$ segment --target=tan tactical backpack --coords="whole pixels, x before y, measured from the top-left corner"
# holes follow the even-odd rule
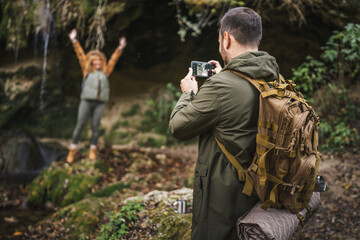
[[[249,196],[253,193],[258,196],[263,205],[262,206],[263,210],[271,207],[279,208],[284,207],[293,213],[297,213],[301,221],[302,216],[298,212],[304,208],[308,208],[309,202],[313,192],[317,175],[320,158],[319,154],[317,150],[318,138],[317,134],[320,121],[318,116],[304,98],[301,93],[295,90],[295,84],[290,80],[285,80],[280,74],[280,80],[269,83],[261,79],[252,79],[238,72],[230,71],[236,74],[247,80],[259,90],[260,94],[259,108],[258,131],[256,138],[256,152],[252,163],[248,169],[244,170],[232,154],[231,155],[221,143],[216,139],[220,147],[227,157],[238,171],[239,181],[245,181],[243,193]]]

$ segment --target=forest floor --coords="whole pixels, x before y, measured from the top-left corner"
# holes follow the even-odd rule
[[[319,172],[326,180],[328,188],[322,195],[322,204],[318,210],[308,222],[295,233],[291,240],[304,239],[360,239],[360,163],[360,153],[348,153],[344,152],[336,155],[330,154],[323,154]],[[157,181],[142,187],[140,183],[136,186],[137,190],[146,193],[152,190],[160,189],[165,186],[171,177],[176,175],[180,184],[188,175],[185,171],[190,171],[196,162],[197,148],[196,144],[187,146],[156,149],[145,148],[129,149],[125,147],[118,148],[116,151],[125,153],[129,151],[146,151],[150,152],[149,157],[153,158],[154,162],[158,164],[156,167],[164,169],[162,178]],[[1,185],[0,188],[2,196],[6,196],[0,209],[0,222],[7,222],[0,228],[0,239],[21,239],[22,234],[28,235],[27,225],[34,224],[35,220],[31,220],[22,223],[21,216],[15,216],[17,209],[23,209],[26,202],[27,185],[10,185],[12,186]],[[127,166],[108,159],[114,170],[114,177],[119,174],[123,174]],[[60,227],[54,224],[54,229],[47,229],[53,234],[60,230]],[[38,213],[29,209],[31,215],[35,215],[40,214],[38,220],[42,218],[45,213]],[[159,154],[165,155],[170,161],[159,161]],[[102,151],[102,158],[109,158],[107,151]],[[6,211],[10,211],[6,217],[4,215]],[[176,185],[171,188],[182,188]],[[42,239],[41,238],[30,238],[32,239]],[[111,176],[107,178],[111,181]]]

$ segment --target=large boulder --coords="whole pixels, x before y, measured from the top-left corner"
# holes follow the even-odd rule
[[[2,145],[0,150],[0,154],[2,158],[5,162],[3,164],[3,171],[7,173],[14,173],[28,171],[35,171],[42,168],[45,161],[42,157],[38,144],[34,137],[29,132],[25,131],[18,131],[16,132],[12,132],[8,134],[8,139],[6,139]]]
[[[63,207],[81,200],[83,199],[85,195],[94,191],[95,184],[101,180],[103,173],[101,172],[104,168],[103,161],[97,160],[97,161],[86,159],[82,159],[81,161],[71,164],[59,162],[54,162],[38,176],[33,181],[29,186],[28,195],[28,203],[32,206],[42,206],[45,202],[50,202],[55,205]]]
[[[0,179],[8,183],[24,183],[30,181],[52,162],[56,160],[60,155],[60,154],[41,143],[36,137],[26,130],[16,130],[7,132],[0,136]]]

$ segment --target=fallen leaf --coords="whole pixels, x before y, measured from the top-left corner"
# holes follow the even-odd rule
[[[10,217],[6,217],[4,218],[5,222],[10,223],[17,223],[19,220],[12,216]]]
[[[24,234],[21,232],[15,231],[17,232],[14,232],[13,236],[20,236]]]

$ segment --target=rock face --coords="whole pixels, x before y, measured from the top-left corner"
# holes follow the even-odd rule
[[[14,132],[11,132],[2,137],[6,139],[1,146],[0,153],[1,158],[3,162],[2,163],[1,170],[6,173],[17,173],[27,171],[35,171],[43,168],[45,161],[42,156],[38,143],[34,137],[29,132],[25,131],[18,131]]]
[[[0,128],[4,127],[6,123],[10,122],[16,115],[28,108],[30,109],[33,108],[38,97],[37,89],[40,82],[40,69],[35,66],[28,66],[26,67],[21,67],[15,71],[8,71],[0,70],[0,109],[1,113],[0,118]]]
[[[60,155],[53,151],[52,151],[46,147],[33,136],[30,132],[23,130],[17,130],[8,132],[0,136],[0,179],[11,184],[12,182],[23,183],[32,179],[51,162],[55,160]]]

